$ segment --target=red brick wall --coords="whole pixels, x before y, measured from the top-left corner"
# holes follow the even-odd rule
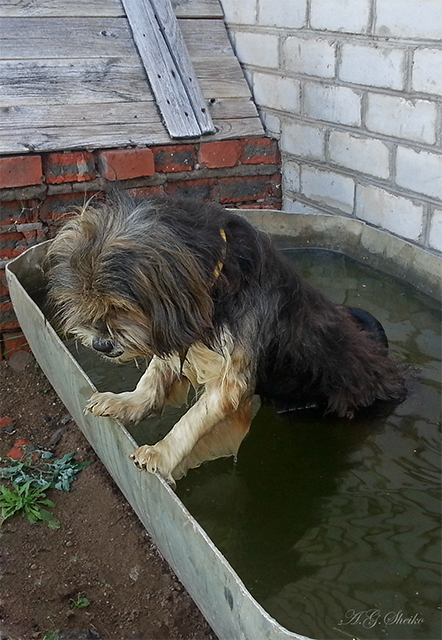
[[[219,202],[229,207],[281,209],[281,188],[280,157],[277,141],[265,137],[224,141],[155,146],[148,148],[59,152],[0,157],[0,359],[9,355],[26,344],[11,305],[5,279],[5,263],[34,244],[53,237],[64,214],[73,206],[83,204],[85,199],[103,188],[103,179],[112,181],[117,180],[136,197],[151,195],[169,195],[179,197],[191,197]]]

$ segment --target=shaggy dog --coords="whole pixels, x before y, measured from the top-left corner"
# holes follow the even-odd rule
[[[382,326],[367,312],[337,306],[306,282],[267,237],[241,218],[218,205],[186,200],[150,199],[136,205],[126,194],[116,192],[103,204],[87,204],[79,215],[68,220],[49,249],[49,293],[64,329],[103,355],[121,362],[142,356],[149,364],[134,391],[117,394],[111,392],[95,393],[86,407],[95,415],[136,422],[152,414],[160,414],[166,403],[178,406],[186,402],[191,384],[197,391],[193,404],[165,437],[154,446],[142,445],[131,456],[140,467],[160,474],[171,483],[204,460],[235,454],[250,426],[254,393],[274,403],[280,411],[314,406],[346,418],[378,401],[400,401],[404,395],[403,381],[395,363],[388,358]]]

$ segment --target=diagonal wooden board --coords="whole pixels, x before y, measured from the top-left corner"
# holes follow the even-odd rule
[[[174,138],[189,138],[215,132],[215,128],[200,89],[198,81],[171,4],[169,0],[122,0],[135,42],[147,74],[159,108],[170,136]]]

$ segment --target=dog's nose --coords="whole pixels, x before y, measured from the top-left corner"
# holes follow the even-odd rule
[[[102,353],[108,354],[112,352],[114,348],[114,345],[112,341],[108,340],[105,340],[95,339],[92,341],[92,345],[94,349]]]

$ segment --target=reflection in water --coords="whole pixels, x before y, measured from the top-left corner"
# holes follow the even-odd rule
[[[392,353],[399,361],[420,368],[406,401],[387,416],[360,416],[351,422],[313,415],[277,416],[270,407],[261,407],[236,461],[224,459],[204,464],[178,483],[177,493],[242,578],[250,591],[272,616],[289,629],[314,638],[331,640],[348,638],[404,640],[411,639],[435,640],[440,637],[440,510],[440,389],[441,363],[440,314],[428,300],[380,274],[334,252],[292,250],[291,254],[306,277],[337,303],[363,307],[378,317],[386,329]],[[81,349],[80,361],[100,390],[132,389],[141,372],[127,367],[108,366],[89,353],[86,363]],[[164,435],[180,414],[168,409],[161,420],[147,420],[131,430],[138,443],[153,442]]]

